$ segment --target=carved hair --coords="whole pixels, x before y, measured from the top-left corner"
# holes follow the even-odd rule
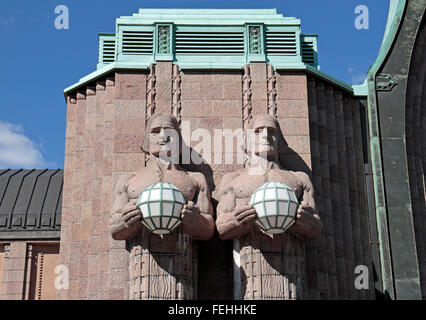
[[[156,119],[160,117],[164,117],[170,119],[173,126],[173,129],[177,131],[178,132],[179,140],[179,149],[181,149],[181,146],[182,138],[179,126],[176,117],[170,114],[157,113],[152,116],[151,116],[147,122],[145,130],[145,134],[142,141],[141,147],[142,151],[146,153],[146,154],[150,154],[149,139],[149,134],[150,136],[152,122]]]

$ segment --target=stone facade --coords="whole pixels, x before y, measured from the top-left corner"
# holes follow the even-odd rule
[[[70,268],[70,288],[59,293],[61,299],[129,299],[132,286],[128,268],[134,255],[128,242],[113,240],[108,230],[113,186],[121,174],[135,171],[145,165],[145,158],[140,149],[147,116],[157,112],[174,113],[181,122],[188,120],[192,131],[198,128],[207,129],[213,135],[215,129],[236,129],[244,127],[245,118],[264,113],[276,114],[289,148],[284,165],[291,170],[304,171],[312,177],[325,230],[320,239],[306,243],[306,262],[307,278],[305,299],[373,298],[373,290],[359,291],[354,289],[354,268],[359,264],[370,266],[366,204],[363,175],[363,158],[358,100],[342,89],[303,72],[275,71],[264,63],[253,63],[240,70],[179,70],[169,62],[159,62],[148,71],[117,71],[68,97],[68,102],[61,244],[61,263]],[[211,241],[194,243],[192,249],[193,269],[193,283],[198,290],[193,297],[232,298],[232,289],[227,278],[220,274],[232,271],[232,259],[225,259],[226,264],[215,270],[214,257],[203,251],[213,247],[209,243],[218,243],[224,256],[232,256],[229,243],[215,238]],[[187,169],[203,172],[213,193],[212,203],[216,203],[215,193],[223,174],[241,169],[244,164],[236,164],[236,150],[233,151],[233,164],[217,164],[189,165]],[[203,294],[209,283],[217,283],[213,292]],[[185,141],[189,146],[195,147],[198,141]],[[212,153],[211,160],[219,156]]]

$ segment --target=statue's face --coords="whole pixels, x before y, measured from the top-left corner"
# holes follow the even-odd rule
[[[277,128],[275,123],[264,118],[259,119],[254,121],[253,126],[253,133],[252,147],[255,154],[263,158],[268,157],[273,157],[277,154],[278,150],[278,135]]]
[[[179,146],[179,136],[177,131],[172,122],[171,117],[164,116],[160,116],[152,121],[149,134],[149,146],[150,154],[160,158],[169,158],[172,154],[173,150],[178,150]]]

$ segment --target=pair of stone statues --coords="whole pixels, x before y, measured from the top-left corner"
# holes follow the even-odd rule
[[[217,192],[218,207],[215,221],[210,196],[210,191],[204,175],[198,172],[189,172],[170,159],[171,148],[178,145],[181,150],[182,140],[176,118],[171,115],[157,114],[148,119],[142,150],[149,156],[147,165],[137,172],[121,176],[116,184],[110,226],[113,238],[117,240],[127,240],[139,235],[144,227],[142,223],[142,214],[135,204],[142,190],[157,182],[167,182],[173,184],[182,192],[187,203],[183,208],[181,214],[181,232],[196,239],[207,240],[213,236],[216,227],[220,238],[224,240],[245,238],[245,244],[255,241],[253,235],[250,239],[245,236],[251,232],[261,232],[253,223],[256,219],[256,213],[253,207],[249,205],[249,199],[255,190],[268,181],[282,182],[294,190],[299,202],[296,221],[287,233],[299,240],[316,238],[321,231],[322,227],[315,205],[313,187],[307,173],[285,170],[280,164],[280,158],[287,147],[277,120],[270,115],[261,115],[253,118],[249,124],[250,134],[255,136],[252,143],[246,143],[245,149],[248,159],[245,168],[223,176]],[[169,134],[176,131],[177,135]]]

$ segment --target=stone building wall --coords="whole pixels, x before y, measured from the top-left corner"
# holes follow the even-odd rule
[[[127,299],[129,294],[129,256],[125,246],[125,242],[113,240],[109,231],[109,222],[113,187],[120,174],[134,171],[144,165],[144,157],[139,148],[145,124],[146,79],[148,75],[144,72],[118,72],[111,77],[102,80],[68,98],[67,122],[63,201],[63,216],[61,234],[61,263],[69,266],[70,284],[69,290],[64,290],[59,293],[59,298],[70,299]]]
[[[207,129],[213,138],[215,129],[242,129],[249,117],[256,114],[267,113],[277,116],[289,147],[283,165],[292,170],[306,171],[312,177],[317,193],[317,200],[325,229],[320,239],[307,243],[306,259],[308,299],[356,298],[372,298],[373,287],[367,292],[354,290],[355,266],[361,264],[371,266],[363,170],[361,131],[358,100],[329,83],[302,72],[274,71],[264,63],[252,63],[240,71],[222,70],[180,70],[170,62],[159,62],[148,71],[118,71],[68,97],[66,145],[60,261],[70,269],[70,289],[59,292],[59,297],[65,299],[133,299],[134,286],[129,277],[131,249],[125,242],[113,240],[108,229],[113,187],[120,174],[134,171],[144,166],[145,158],[140,148],[147,117],[157,112],[174,113],[182,125],[190,123],[191,132],[198,128]],[[192,250],[194,287],[200,291],[194,297],[215,299],[232,298],[232,249],[232,244],[216,237],[209,241],[194,243]],[[213,195],[212,200],[214,207],[218,204],[214,193],[224,174],[242,168],[244,164],[235,164],[237,150],[233,149],[233,164],[186,165],[186,169],[204,172]],[[185,143],[194,149],[200,141],[187,139]],[[212,162],[219,155],[211,153]],[[226,156],[224,149],[221,158]]]
[[[320,216],[324,224],[324,230],[319,239],[308,243],[307,266],[309,276],[308,283],[310,290],[310,299],[335,299],[339,298],[360,299],[374,299],[374,290],[365,183],[361,125],[359,101],[347,93],[317,78],[310,76],[308,80],[309,119],[312,154],[312,178],[316,192]],[[366,265],[370,271],[369,282],[369,290],[355,290],[355,268],[359,265]]]

